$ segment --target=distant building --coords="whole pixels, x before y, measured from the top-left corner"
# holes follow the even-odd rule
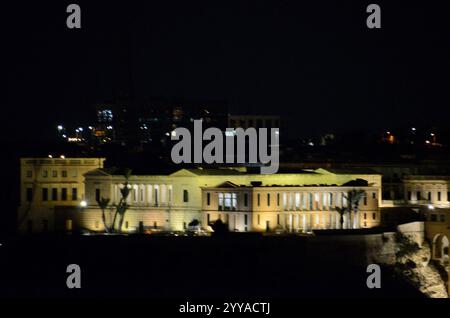
[[[245,129],[250,127],[257,128],[280,128],[280,116],[255,115],[229,115],[228,122],[228,127],[233,128],[243,128]]]

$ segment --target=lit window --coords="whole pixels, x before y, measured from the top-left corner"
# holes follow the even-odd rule
[[[223,209],[224,204],[224,200],[223,193],[219,193],[218,196],[218,209],[221,210]]]

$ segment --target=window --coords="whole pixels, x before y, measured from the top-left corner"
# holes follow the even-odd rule
[[[300,193],[296,192],[298,193],[295,193],[295,209],[298,210],[300,209]]]
[[[247,225],[248,223],[248,216],[246,213],[244,216],[244,225]]]
[[[366,207],[367,203],[367,197],[364,197],[363,202],[364,200],[364,204]]]
[[[267,196],[267,206],[270,206],[270,193],[268,193]]]
[[[319,205],[320,195],[319,193],[315,193],[314,196],[314,209],[318,210],[319,209]]]
[[[367,214],[365,212],[364,214],[364,220],[368,219],[367,218]]]
[[[244,206],[247,207],[248,205],[248,193],[244,193]]]
[[[153,225],[154,229],[157,229],[157,222],[155,221]]]
[[[72,188],[72,200],[74,201],[78,200],[78,193],[77,188]]]
[[[66,219],[66,231],[72,231],[72,224],[73,226],[72,221],[71,219]]]
[[[53,201],[57,201],[58,199],[58,192],[56,188],[52,188],[52,199]]]
[[[26,173],[26,177],[28,178],[32,178],[33,174],[32,170],[28,170]]]
[[[372,215],[372,219],[375,220],[376,220],[376,213],[373,213]]]
[[[223,193],[219,193],[218,196],[218,210],[222,210],[224,205],[224,198]]]
[[[416,200],[421,200],[421,192],[419,191],[417,191],[416,198]]]
[[[442,214],[440,216],[440,222],[445,222],[445,216],[446,215]]]
[[[208,212],[207,217],[207,224],[210,224],[210,215]]]
[[[427,200],[430,201],[431,201],[431,192],[428,192],[427,196]]]
[[[431,214],[430,217],[430,221],[432,222],[436,222],[437,220],[437,215],[435,214]]]
[[[258,192],[257,197],[257,205],[259,208],[260,204],[260,195]]]
[[[189,197],[188,190],[183,190],[183,202],[187,203],[188,201],[189,203]]]
[[[408,191],[407,196],[408,200],[411,201],[412,199],[412,192],[410,191]]]
[[[257,224],[260,225],[260,216],[258,213],[257,218]]]
[[[140,190],[140,201],[143,202],[144,202],[144,190],[142,187]]]
[[[66,201],[67,199],[67,188],[62,188],[61,191],[61,200]]]
[[[101,193],[100,189],[96,188],[98,189],[95,189],[95,198],[96,202],[99,202],[101,197]]]
[[[125,223],[125,228],[128,229],[129,227],[129,223],[127,220]]]
[[[280,225],[280,216],[281,215],[277,214],[277,225]]]
[[[48,201],[48,188],[42,188],[42,201]]]
[[[159,188],[155,188],[155,206],[158,206],[159,204],[158,189]]]
[[[71,173],[72,177],[75,177],[73,178],[77,177],[77,170],[73,169],[75,170],[72,170],[72,175]]]
[[[56,170],[53,170],[52,173],[52,177],[56,178],[58,175]]]
[[[223,194],[222,195],[223,199],[221,200],[223,201],[221,207],[225,210],[236,210],[237,206],[237,194],[235,193],[225,193]],[[221,201],[220,197],[219,200],[220,201]],[[221,208],[218,209],[221,210]]]
[[[207,193],[207,206],[210,206],[210,193]]]
[[[372,194],[372,198],[375,199],[376,199],[376,194],[374,191]]]
[[[63,178],[67,178],[67,171],[65,170],[62,171],[62,176]]]
[[[280,193],[277,193],[277,206],[280,206]]]
[[[47,170],[43,170],[42,175],[45,179],[46,178],[48,177],[48,171]]]
[[[438,193],[437,191],[438,201],[441,201],[441,192],[439,191]]]
[[[31,188],[27,188],[26,191],[26,200],[29,202],[31,202],[33,197],[33,189]]]

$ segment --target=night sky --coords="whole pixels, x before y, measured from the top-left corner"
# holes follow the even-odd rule
[[[93,105],[129,92],[137,103],[148,98],[211,100],[226,100],[232,113],[278,114],[287,118],[290,134],[299,135],[364,128],[368,130],[406,125],[432,125],[446,122],[450,116],[450,26],[447,9],[439,2],[398,1],[378,2],[382,10],[382,30],[371,30],[366,27],[366,6],[372,2],[358,1],[277,1],[123,1],[119,3],[108,1],[22,1],[17,4],[2,4],[2,39],[7,82],[6,99],[2,99],[1,140],[50,139],[58,123],[87,123],[94,116]],[[79,3],[82,13],[82,30],[66,28],[66,6],[71,2]]]

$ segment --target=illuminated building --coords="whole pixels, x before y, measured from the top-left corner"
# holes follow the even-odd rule
[[[80,202],[85,199],[84,174],[95,169],[103,167],[104,158],[67,158],[62,154],[58,159],[51,156],[47,158],[21,158],[21,174],[20,205],[18,211],[18,216],[19,226],[21,230],[30,231],[46,231],[55,228],[55,207],[59,206],[74,207],[79,206]]]
[[[381,175],[374,173],[361,174],[332,172],[322,169],[287,172],[270,175],[248,173],[244,167],[235,169],[182,169],[170,174],[162,175],[132,175],[129,179],[131,190],[127,203],[131,206],[126,213],[123,228],[123,232],[133,232],[151,229],[183,231],[192,220],[199,220],[204,229],[209,230],[209,223],[221,217],[225,220],[233,221],[232,230],[246,231],[257,231],[274,230],[280,227],[287,231],[305,231],[315,229],[329,229],[339,227],[338,217],[334,207],[346,204],[342,196],[351,189],[361,189],[366,191],[366,196],[356,217],[359,221],[350,226],[347,221],[345,227],[372,227],[377,225],[380,219],[378,209],[381,198]],[[122,174],[113,172],[102,168],[103,159],[67,159],[63,162],[58,159],[35,159],[22,159],[22,196],[19,217],[25,219],[21,224],[21,230],[39,232],[47,229],[62,230],[78,230],[103,231],[101,211],[96,202],[101,198],[110,198],[110,206],[106,212],[108,218],[114,212],[113,205],[120,201],[120,189],[124,186],[125,178]],[[73,180],[62,176],[51,179],[48,173],[53,173],[53,167],[58,167],[58,171],[65,169],[78,171],[77,178]],[[78,193],[77,200],[63,199],[62,190],[69,196],[72,187],[81,187]],[[39,194],[44,193],[43,188],[48,188],[50,192],[57,191],[57,200]],[[42,175],[35,180],[32,173],[33,169],[42,174],[47,171],[47,176]],[[235,202],[234,209],[226,209],[229,197],[230,192],[231,202]],[[270,195],[270,205],[266,204]],[[219,198],[223,193],[223,201]]]

